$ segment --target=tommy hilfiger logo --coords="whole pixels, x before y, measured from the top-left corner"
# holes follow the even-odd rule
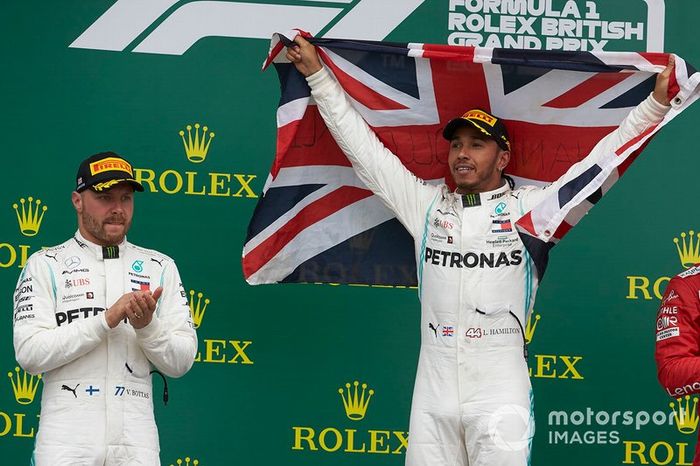
[[[507,233],[513,231],[512,224],[510,219],[492,219],[492,233]]]

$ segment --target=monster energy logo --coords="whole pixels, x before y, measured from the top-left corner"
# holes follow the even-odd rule
[[[103,258],[106,259],[111,259],[118,258],[119,256],[119,250],[118,246],[103,246],[102,251],[103,249]]]
[[[470,207],[477,206],[481,205],[481,199],[479,194],[475,193],[470,193],[472,194],[464,194],[462,195],[462,199],[463,207]]]

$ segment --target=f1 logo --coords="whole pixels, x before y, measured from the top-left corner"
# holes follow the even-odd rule
[[[351,0],[327,0],[325,6],[309,5],[308,1],[297,0],[297,5],[252,3],[221,1],[191,1],[170,11],[180,0],[118,0],[72,43],[69,47],[115,51],[123,51],[133,43],[152,25],[159,23],[144,39],[133,48],[133,52],[182,55],[200,39],[213,36],[226,37],[269,39],[273,33],[298,28],[306,30],[317,36],[338,37],[371,40],[382,40],[426,0],[403,0],[399,2],[389,2],[381,0],[361,0],[353,4]]]

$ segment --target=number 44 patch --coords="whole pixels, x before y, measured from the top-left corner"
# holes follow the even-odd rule
[[[465,336],[469,338],[480,338],[483,336],[482,329],[480,328],[469,328],[466,333]]]

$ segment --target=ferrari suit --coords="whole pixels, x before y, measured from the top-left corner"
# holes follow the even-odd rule
[[[196,351],[197,340],[186,297],[176,266],[172,259],[155,251],[138,247],[124,240],[119,246],[103,247],[89,242],[78,231],[74,237],[58,246],[37,252],[30,257],[19,279],[14,296],[14,345],[17,362],[30,374],[44,373],[40,420],[32,463],[38,466],[159,465],[159,439],[154,417],[151,373],[153,368],[170,377],[179,377],[191,369]],[[110,330],[105,319],[105,311],[123,295],[134,290],[155,290],[159,285],[164,288],[151,322],[141,329],[134,329],[126,320]]]
[[[515,222],[553,190],[557,190],[582,173],[613,147],[637,135],[650,125],[661,120],[668,109],[650,97],[627,117],[620,128],[600,142],[588,157],[574,166],[560,179],[546,187],[524,187],[513,191],[507,183],[493,191],[467,195],[451,192],[447,185],[433,186],[417,178],[383,145],[350,103],[338,83],[325,68],[307,78],[313,100],[336,141],[351,162],[359,179],[390,208],[414,239],[421,307],[421,346],[413,397],[406,464],[410,466],[512,466],[525,465],[529,460],[530,442],[534,432],[531,389],[526,358],[524,326],[533,305],[539,280],[532,260],[516,229]]]
[[[668,284],[657,315],[656,328],[656,359],[658,378],[662,386],[670,396],[681,400],[681,407],[690,401],[689,395],[700,393],[700,263],[674,277]],[[700,442],[696,447],[693,465],[700,465]]]

